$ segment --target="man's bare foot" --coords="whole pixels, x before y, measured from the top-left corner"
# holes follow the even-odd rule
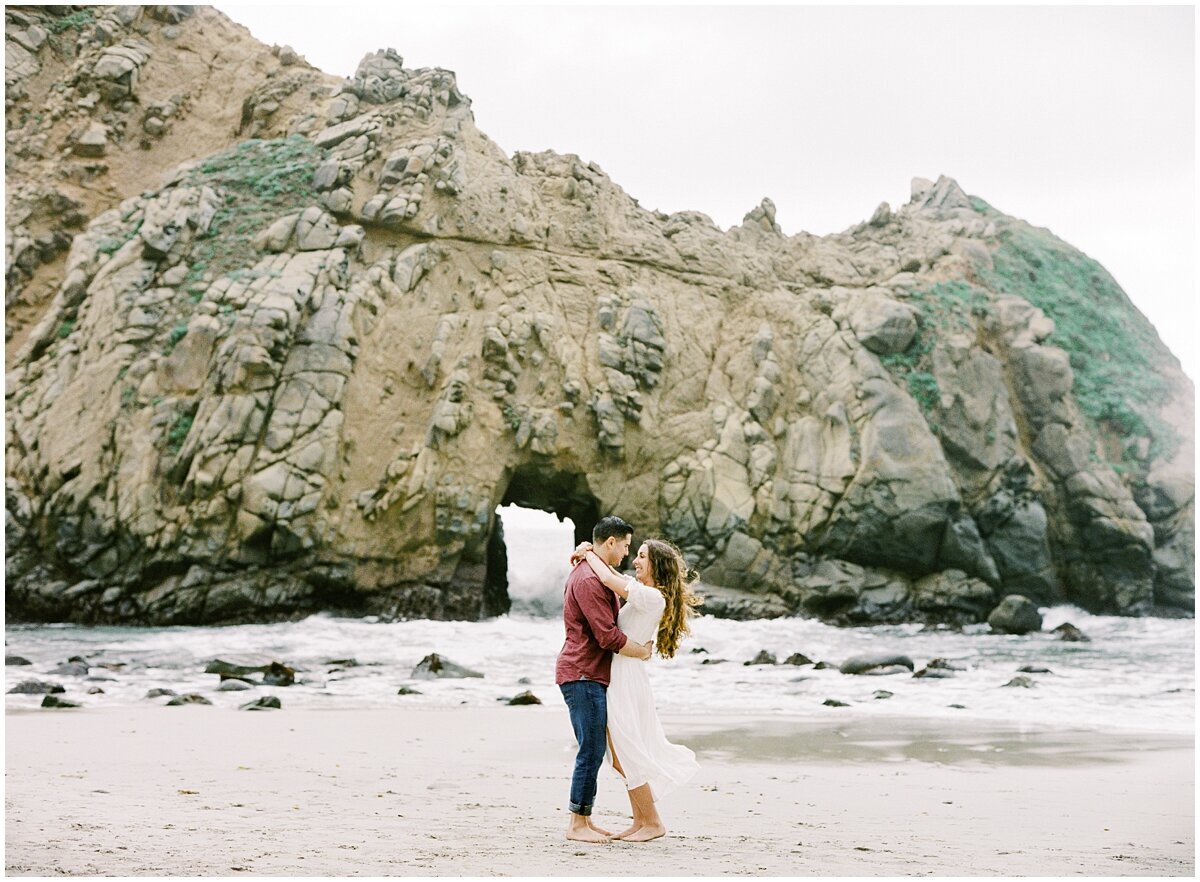
[[[587,826],[581,827],[569,827],[565,839],[587,843],[603,844],[609,842],[609,837]]]
[[[622,841],[629,842],[645,842],[662,837],[667,833],[666,828],[660,824],[656,826],[643,826],[638,830],[626,836],[622,836]]]
[[[642,825],[636,822],[625,830],[615,835],[613,838],[620,840],[640,830]]]
[[[589,817],[587,821],[587,827],[593,831],[598,833],[607,838],[612,838],[613,834],[609,831],[595,825]]]

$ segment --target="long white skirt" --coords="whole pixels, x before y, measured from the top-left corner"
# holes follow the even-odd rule
[[[649,783],[654,800],[660,799],[691,779],[699,770],[694,753],[685,746],[673,744],[667,740],[657,714],[650,684],[647,662],[615,654],[612,661],[610,683],[607,693],[608,728],[611,745],[607,758],[611,765],[614,752],[623,771],[627,788],[633,789]]]

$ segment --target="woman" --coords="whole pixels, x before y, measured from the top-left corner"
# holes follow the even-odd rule
[[[607,693],[609,750],[607,756],[613,767],[625,780],[632,808],[633,825],[613,838],[642,843],[665,835],[666,829],[654,803],[690,778],[699,770],[693,752],[684,746],[671,744],[666,738],[656,712],[647,669],[639,659],[614,654]],[[654,639],[658,653],[665,658],[674,657],[681,637],[689,633],[688,619],[702,600],[690,590],[697,577],[688,571],[679,549],[664,540],[650,539],[641,545],[634,560],[635,578],[616,572],[591,551],[591,543],[582,543],[571,558],[573,563],[584,557],[602,583],[625,601],[618,615],[618,627],[633,641],[641,643]]]

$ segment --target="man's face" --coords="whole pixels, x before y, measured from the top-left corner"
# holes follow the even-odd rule
[[[629,552],[631,545],[632,535],[627,535],[623,537],[611,537],[604,542],[601,547],[604,553],[601,555],[610,566],[619,567]]]

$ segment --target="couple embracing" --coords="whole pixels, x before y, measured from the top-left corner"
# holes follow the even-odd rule
[[[655,648],[663,658],[673,658],[682,636],[688,633],[688,619],[701,601],[690,589],[696,580],[675,545],[652,538],[641,544],[634,560],[634,578],[616,571],[630,551],[633,527],[619,517],[605,517],[594,526],[592,543],[581,543],[572,556],[573,569],[566,582],[563,613],[566,638],[557,660],[556,679],[564,697],[579,747],[570,792],[568,839],[600,843],[613,838],[642,843],[665,835],[666,829],[654,803],[693,776],[698,769],[692,750],[668,742],[658,718],[645,664]],[[599,769],[606,757],[625,782],[634,820],[628,829],[615,835],[591,823]]]

